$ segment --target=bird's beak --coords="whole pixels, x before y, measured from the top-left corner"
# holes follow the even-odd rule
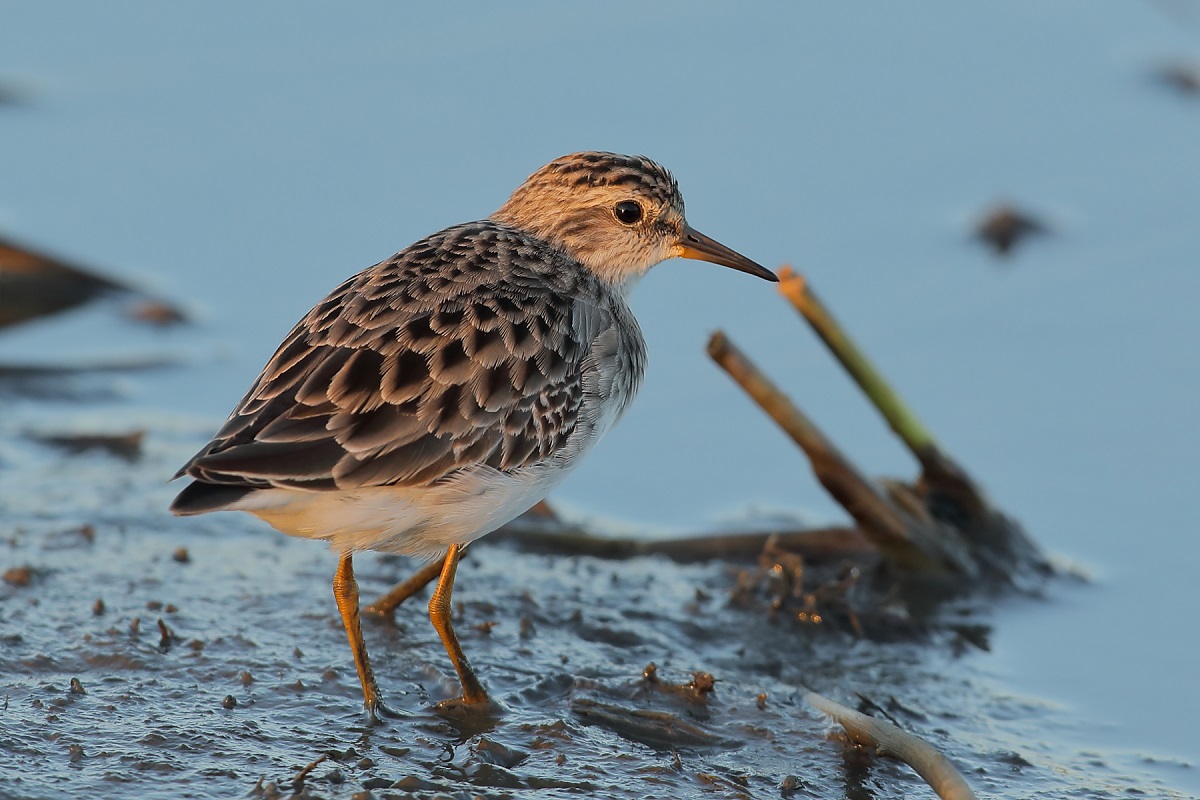
[[[774,273],[751,260],[684,224],[680,240],[675,246],[675,255],[679,257],[705,261],[729,267],[774,282],[780,280]]]

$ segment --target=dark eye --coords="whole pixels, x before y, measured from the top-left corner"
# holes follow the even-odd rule
[[[643,210],[640,204],[634,201],[621,201],[616,204],[614,208],[614,214],[621,223],[628,225],[634,224],[641,220],[643,215]]]

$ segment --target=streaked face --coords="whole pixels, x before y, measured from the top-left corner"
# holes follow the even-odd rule
[[[772,272],[691,228],[686,222],[683,200],[674,178],[661,166],[645,158],[602,153],[578,153],[558,159],[535,172],[493,217],[518,226],[557,244],[604,279],[616,285],[626,285],[663,260],[675,257],[698,259],[744,271],[769,280],[777,280]]]

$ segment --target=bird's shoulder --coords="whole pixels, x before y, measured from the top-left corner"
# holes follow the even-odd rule
[[[309,340],[348,345],[382,337],[411,319],[459,308],[486,306],[499,312],[507,321],[528,317],[535,324],[554,308],[606,306],[608,291],[587,269],[559,249],[519,229],[490,219],[450,227],[416,242],[395,255],[347,279],[309,312],[302,322]],[[436,332],[448,334],[443,323]]]
[[[471,464],[509,471],[548,460],[563,447],[579,420],[591,344],[609,338],[625,306],[567,254],[519,230],[491,220],[454,226],[430,236],[343,282],[293,328],[214,439],[180,471],[203,483],[252,487],[284,486],[321,490],[377,485],[427,485]]]

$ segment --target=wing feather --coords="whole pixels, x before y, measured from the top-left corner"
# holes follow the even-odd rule
[[[290,333],[220,431],[181,471],[201,482],[227,487],[332,489],[386,485],[425,486],[466,467],[481,464],[512,471],[553,457],[579,423],[584,392],[598,377],[583,373],[596,364],[592,341],[612,350],[615,322],[604,295],[578,265],[564,264],[565,255],[514,229],[489,221],[450,228],[351,278],[318,304]]]

